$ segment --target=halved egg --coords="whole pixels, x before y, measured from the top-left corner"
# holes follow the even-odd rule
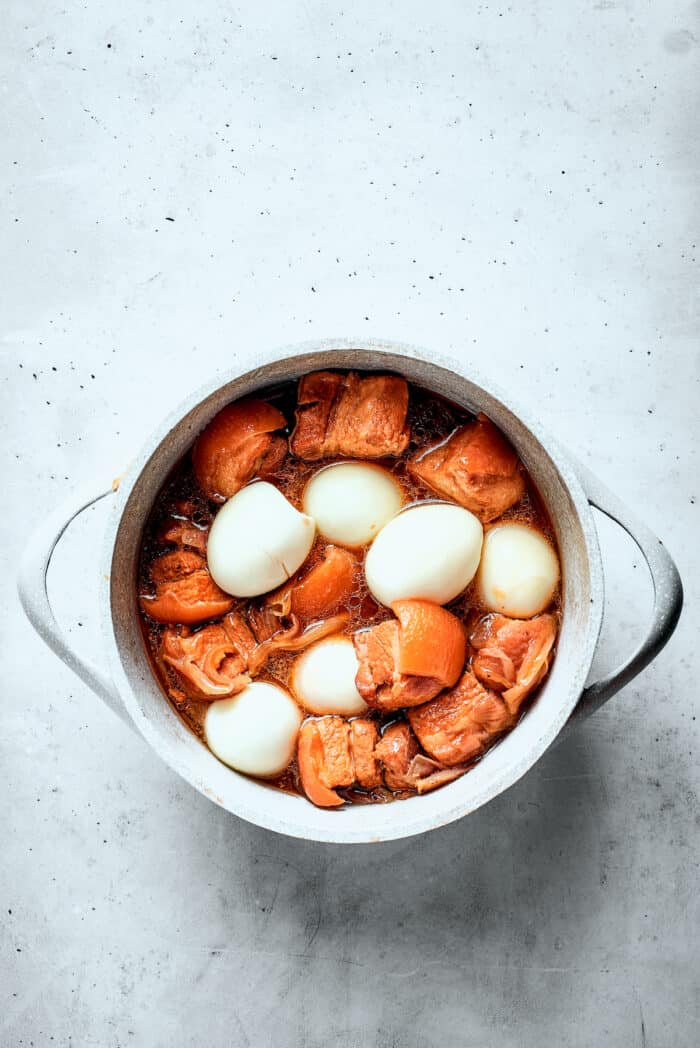
[[[544,610],[553,598],[560,576],[559,562],[555,550],[541,532],[529,526],[515,523],[506,523],[492,528],[487,532],[477,579],[478,590],[484,604],[491,610],[516,618],[529,618]]]
[[[330,465],[317,472],[306,485],[303,498],[304,511],[315,519],[320,534],[332,542],[344,546],[355,547],[367,544],[400,509],[403,502],[403,493],[400,486],[388,471],[376,465],[351,461]]]
[[[332,636],[313,645],[297,658],[292,671],[291,686],[298,700],[307,711],[320,715],[331,714],[350,716],[361,714],[367,710],[367,706],[356,688],[355,679],[359,666],[352,641],[345,636]]]
[[[389,521],[376,537],[366,556],[365,571],[368,587],[376,600],[387,606],[400,599],[424,599],[443,605],[461,593],[473,578],[479,564],[483,537],[482,525],[472,513],[460,507],[445,503],[423,503],[406,509]]]
[[[207,559],[210,574],[219,587],[233,596],[250,597],[265,593],[284,583],[302,564],[310,551],[315,535],[315,524],[312,518],[297,510],[272,483],[257,481],[243,488],[225,503],[215,516],[208,538]]]
[[[205,738],[210,749],[224,763],[241,772],[259,777],[268,778],[282,773],[294,756],[299,728],[302,720],[302,712],[286,690],[272,683],[259,681],[252,683],[234,697],[213,702],[209,705],[204,720]]]

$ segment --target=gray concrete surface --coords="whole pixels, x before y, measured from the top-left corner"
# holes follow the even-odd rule
[[[334,4],[132,2],[67,5],[47,0],[11,0],[2,7],[2,442],[5,453],[2,517],[2,934],[0,1036],[1,1045],[150,1046],[500,1046],[694,1048],[700,1041],[698,954],[698,415],[698,72],[700,4],[684,2],[465,4],[447,1]],[[654,665],[508,793],[470,818],[418,840],[354,850],[290,841],[239,822],[182,784],[39,644],[18,610],[12,577],[27,528],[84,478],[117,475],[157,419],[202,379],[261,348],[313,336],[358,333],[441,344],[507,386],[664,536],[686,579],[689,603],[677,635]],[[94,650],[97,554],[104,517],[100,508],[70,529],[52,574],[52,594],[76,644]],[[611,665],[642,632],[650,594],[633,549],[605,524],[609,606],[599,665]]]

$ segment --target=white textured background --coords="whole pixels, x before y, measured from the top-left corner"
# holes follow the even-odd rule
[[[407,1048],[430,1045],[694,1048],[700,1041],[698,954],[698,513],[698,213],[700,4],[668,0],[568,4],[545,0],[517,4],[357,0],[352,4],[183,1],[59,4],[45,0],[5,0],[1,41],[2,405],[0,427],[5,458],[2,534],[2,810],[0,1044],[7,1045]],[[350,849],[291,841],[240,823],[182,784],[41,645],[19,613],[12,576],[29,526],[87,476],[98,485],[120,472],[161,415],[219,368],[244,365],[251,350],[334,333],[391,337],[446,349],[506,387],[645,517],[678,557],[688,602],[678,634],[653,666],[506,795],[463,822],[406,843]],[[56,606],[79,647],[95,649],[97,555],[104,516],[99,508],[70,530],[51,579]],[[605,525],[610,610],[600,660],[607,665],[629,650],[648,614],[648,589],[633,550]]]

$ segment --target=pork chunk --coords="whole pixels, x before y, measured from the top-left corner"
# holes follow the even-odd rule
[[[307,795],[312,802],[322,807],[334,807],[343,803],[343,799],[334,791],[338,788],[348,787],[356,783],[364,788],[374,788],[382,783],[378,762],[373,754],[377,738],[377,729],[371,721],[360,718],[350,721],[334,715],[316,718],[309,718],[303,723],[300,733],[297,759],[302,784]]]
[[[208,535],[208,528],[202,528],[189,520],[177,518],[168,518],[158,532],[158,542],[194,549],[204,556],[206,552]]]
[[[163,662],[175,670],[189,694],[200,701],[209,701],[232,696],[244,689],[251,679],[248,669],[249,660],[256,647],[256,642],[242,615],[233,611],[220,622],[205,627],[193,633],[186,627],[172,627],[164,630],[159,654]]]
[[[486,522],[497,518],[520,499],[525,491],[525,481],[517,454],[499,431],[484,414],[480,414],[476,421],[468,423],[454,432],[448,440],[437,445],[430,450],[418,452],[409,463],[409,470],[437,493],[454,500]]]
[[[357,718],[350,721],[350,738],[351,748],[354,764],[355,778],[358,784],[365,788],[371,788],[381,785],[382,779],[380,767],[375,754],[375,747],[378,741],[378,732],[375,723],[367,719]]]
[[[329,544],[321,557],[301,579],[295,578],[264,599],[264,606],[276,619],[294,616],[305,622],[326,617],[346,605],[357,583],[360,567],[358,560],[351,552],[343,548]]]
[[[354,767],[351,750],[349,722],[338,716],[324,716],[315,721],[321,740],[323,752],[323,759],[318,769],[318,778],[324,786],[331,789],[350,786],[354,781]]]
[[[497,735],[513,727],[514,719],[503,699],[496,693],[485,688],[470,669],[465,672],[455,688],[444,692],[437,698],[423,705],[408,711],[408,720],[422,747],[431,757],[447,766],[466,764],[475,759],[488,748]]]
[[[408,389],[406,381],[396,376],[372,375],[362,378],[353,371],[345,375],[335,372],[315,372],[302,378],[299,385],[296,424],[290,440],[290,449],[300,458],[312,461],[341,454],[357,458],[375,458],[400,455],[408,445],[409,429],[406,423],[408,404]]]
[[[176,581],[196,571],[206,569],[206,562],[203,556],[194,550],[181,548],[167,552],[159,556],[151,562],[149,570],[152,581],[157,584]]]
[[[389,725],[384,732],[375,749],[375,756],[381,763],[384,773],[384,780],[388,788],[396,790],[410,788],[414,786],[413,778],[409,773],[413,759],[418,753],[418,744],[408,724],[401,722]]]
[[[375,754],[382,764],[386,786],[394,790],[414,789],[420,794],[425,793],[448,783],[461,776],[467,768],[462,766],[448,767],[420,753],[417,741],[407,723],[396,723],[389,726],[384,733],[375,750]]]
[[[207,497],[213,501],[222,502],[231,497],[254,477],[267,475],[280,467],[287,452],[287,443],[284,437],[272,434],[286,426],[285,417],[276,407],[264,401],[252,399],[229,405],[221,410],[198,437],[192,452],[193,467],[200,487]]]
[[[475,652],[472,664],[475,675],[487,686],[501,692],[503,699],[512,715],[516,715],[524,700],[544,677],[548,671],[550,655],[555,641],[557,629],[556,618],[551,614],[543,614],[528,620],[511,619],[498,614],[487,616],[470,636],[470,643]]]
[[[399,623],[394,619],[357,632],[352,636],[359,666],[355,685],[369,707],[387,711],[418,705],[427,701],[439,693],[443,686],[436,678],[403,674],[398,671],[399,657]]]

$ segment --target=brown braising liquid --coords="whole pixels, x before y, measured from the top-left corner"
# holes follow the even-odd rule
[[[190,519],[206,533],[218,506],[209,503],[196,484],[189,452],[175,467],[160,490],[144,530],[140,552],[137,585],[138,595],[155,591],[148,571],[153,560],[168,548],[159,535],[172,518]],[[438,497],[407,470],[407,460],[417,452],[449,437],[454,430],[475,416],[442,397],[409,383],[409,413],[411,441],[401,457],[372,460],[395,476],[405,494],[406,504],[434,500]],[[189,728],[204,742],[202,723],[209,704],[189,695],[180,676],[158,656],[164,625],[152,621],[139,610],[143,638],[154,672],[167,699]],[[289,454],[279,472],[267,476],[299,510],[302,506],[303,491],[308,480],[324,466],[343,458],[306,462]],[[508,521],[532,525],[542,531],[556,548],[556,536],[544,504],[530,476],[525,473],[527,485],[525,496],[493,524]],[[346,609],[351,614],[344,632],[350,637],[354,631],[392,617],[389,609],[378,604],[368,591],[363,572],[358,572],[358,584]],[[259,390],[255,396],[276,406],[288,420],[286,436],[292,431],[297,395],[297,381],[293,381]],[[480,603],[474,583],[446,607],[464,621],[468,634],[487,611]],[[298,652],[276,652],[256,678],[289,686],[290,670]],[[414,794],[414,790],[392,791],[382,787],[372,790],[340,789],[336,792],[354,803],[383,802]],[[280,778],[262,781],[267,785],[302,794],[295,760]],[[321,558],[328,541],[318,534],[300,573],[304,574]],[[362,716],[375,718],[380,731],[402,717],[401,712],[383,713],[372,710]],[[263,597],[238,601],[233,610],[243,610],[262,603]],[[560,612],[561,595],[559,589],[548,611]],[[537,695],[537,688],[521,711],[521,717]],[[362,562],[367,548],[352,550]]]

